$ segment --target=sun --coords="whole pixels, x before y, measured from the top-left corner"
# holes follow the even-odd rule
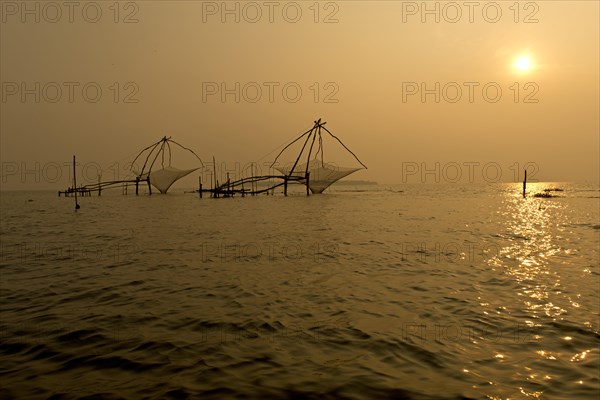
[[[532,70],[533,66],[533,65],[532,61],[530,57],[526,55],[521,55],[523,56],[520,56],[515,60],[514,67],[517,71],[522,72],[527,72]]]

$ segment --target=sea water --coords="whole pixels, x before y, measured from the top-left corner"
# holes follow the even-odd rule
[[[120,190],[78,199],[81,209],[74,211],[74,198],[58,198],[55,192],[1,192],[0,323],[0,398],[84,398],[240,398],[492,398],[595,398],[599,393],[600,192],[597,185],[558,183],[529,185],[531,193],[560,186],[553,198],[522,197],[519,184],[459,185],[335,186],[327,194],[306,196],[299,189],[286,198],[282,195],[212,199],[174,189],[167,195],[121,195]]]

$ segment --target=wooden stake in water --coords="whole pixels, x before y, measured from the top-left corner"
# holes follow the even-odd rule
[[[526,195],[526,187],[527,175],[527,171],[525,168],[524,173],[523,190],[523,196],[525,199]]]
[[[77,201],[77,194],[76,175],[76,159],[74,154],[73,159],[73,184],[74,188],[75,204],[75,208],[76,210],[80,209],[80,207]]]

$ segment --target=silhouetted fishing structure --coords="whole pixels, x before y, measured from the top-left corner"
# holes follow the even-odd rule
[[[229,197],[239,194],[243,196],[273,193],[276,188],[283,187],[283,193],[287,197],[289,184],[295,183],[306,185],[306,195],[321,193],[334,182],[362,168],[339,168],[324,162],[323,131],[342,145],[345,150],[349,152],[363,168],[368,169],[349,148],[336,136],[325,127],[326,122],[322,122],[319,118],[311,128],[283,147],[270,166],[268,170],[276,170],[281,173],[247,177],[232,181],[227,176],[227,181],[220,185],[217,180],[211,189],[203,189],[200,180],[198,192],[202,198],[202,192],[209,193],[213,197]],[[300,151],[291,167],[275,167],[280,156],[295,143],[304,138],[304,142]],[[258,189],[258,184],[270,182],[266,187]],[[214,175],[216,176],[216,165],[213,158]],[[306,163],[300,164],[302,159],[306,159]],[[312,153],[317,143],[316,151]]]
[[[358,158],[341,140],[325,127],[326,123],[318,119],[311,128],[283,147],[271,164],[268,175],[256,175],[253,167],[250,176],[231,181],[228,173],[225,183],[218,183],[216,163],[213,155],[213,169],[209,188],[204,188],[201,177],[199,177],[197,192],[201,198],[205,192],[214,198],[266,194],[274,194],[275,189],[282,187],[284,195],[288,196],[288,185],[295,184],[306,185],[306,194],[321,193],[333,183],[358,170],[366,167]],[[96,191],[99,197],[104,189],[122,188],[122,194],[127,194],[129,188],[134,187],[136,196],[139,194],[140,184],[148,186],[148,194],[152,194],[152,186],[162,193],[166,193],[173,183],[199,168],[182,170],[172,166],[172,144],[192,153],[204,167],[201,159],[194,151],[176,142],[169,137],[165,137],[141,150],[133,160],[131,170],[134,178],[121,180],[101,181],[100,176],[97,183],[77,187],[74,176],[74,186],[58,192],[59,196],[89,196]],[[323,135],[328,135],[337,141],[347,151],[352,155],[361,166],[356,168],[343,168],[324,162]],[[278,160],[292,145],[303,140],[303,145],[290,167],[280,167],[276,166]],[[140,170],[135,167],[137,160],[144,160]],[[73,166],[75,173],[75,158]]]
[[[138,195],[140,183],[148,185],[148,193],[152,195],[152,185],[162,193],[166,193],[173,183],[199,168],[183,170],[176,168],[171,165],[172,157],[172,152],[171,145],[175,145],[185,150],[190,152],[199,160],[202,166],[202,161],[198,155],[192,150],[171,139],[171,137],[164,136],[163,138],[140,151],[133,161],[131,170],[135,177],[131,179],[106,181],[102,182],[100,180],[96,183],[78,187],[74,183],[74,186],[58,192],[59,197],[63,195],[67,196],[79,194],[83,196],[90,196],[92,192],[97,192],[99,196],[103,190],[121,187],[123,194],[127,194],[128,187],[135,187],[135,194]],[[138,159],[145,161],[139,171],[135,169],[135,164]],[[160,157],[160,169],[155,168],[155,164]],[[165,166],[165,159],[169,162]],[[75,160],[74,162],[74,173],[75,171]]]

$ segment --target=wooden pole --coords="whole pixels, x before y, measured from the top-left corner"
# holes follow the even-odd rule
[[[310,190],[309,186],[310,182],[310,172],[307,172],[306,175],[306,192],[308,197],[310,194]]]
[[[101,175],[98,175],[98,196],[101,196]]]
[[[302,155],[307,144],[311,137],[315,134],[314,130],[316,129],[316,124],[315,127],[314,127],[310,130],[306,140],[303,145],[302,149],[301,149],[299,154],[291,169],[290,170],[288,175],[291,176],[293,173]],[[313,138],[313,142],[314,144],[314,140]]]
[[[525,169],[524,173],[523,190],[523,196],[525,199],[526,195],[526,188],[527,174],[527,170]]]
[[[251,195],[255,197],[256,183],[254,179],[255,176],[254,171],[254,164],[251,164],[251,172],[252,176],[251,187]]]
[[[287,196],[287,190],[288,182],[287,177],[284,177],[284,195]]]
[[[366,169],[367,169],[366,165],[363,164],[353,152],[349,149],[345,145],[338,137],[334,135],[326,128],[322,125],[321,126],[327,133],[338,141],[349,153],[353,155],[356,160]]]
[[[213,189],[215,189],[213,193],[213,197],[218,198],[219,196],[219,195],[216,189],[219,187],[219,182],[217,178],[216,171],[216,161],[214,155],[213,156],[213,169],[214,181],[215,185]]]
[[[201,176],[199,176],[199,190],[198,188],[199,192],[199,197],[202,198],[202,183]]]
[[[80,209],[80,207],[77,201],[77,194],[76,175],[76,163],[75,154],[73,157],[73,183],[75,191],[74,193],[75,195],[75,208],[76,210]]]
[[[215,179],[215,183],[217,187],[218,185],[218,181],[216,173],[216,163],[214,155],[213,156],[213,172]]]
[[[147,181],[149,193],[150,196],[152,193],[150,180],[150,176],[148,173]]]

